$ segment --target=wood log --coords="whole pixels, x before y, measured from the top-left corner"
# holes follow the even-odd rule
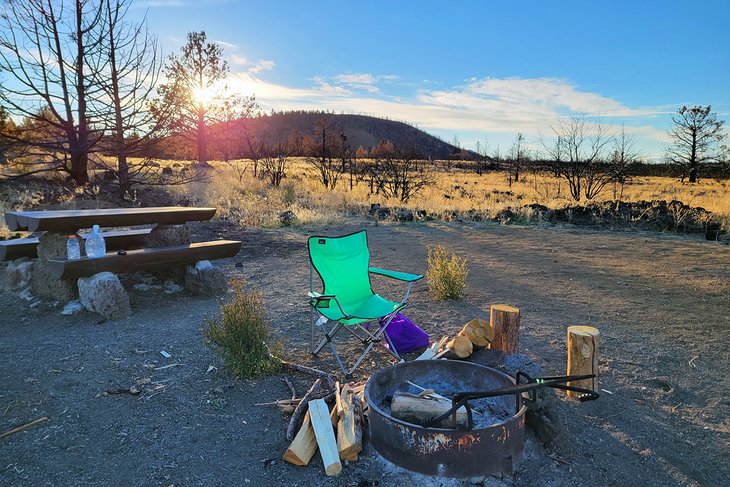
[[[418,357],[414,360],[428,360],[436,358],[435,356],[438,354],[440,349],[445,345],[448,340],[448,336],[444,336],[437,342],[435,342],[428,348]]]
[[[463,359],[469,357],[473,351],[473,344],[467,337],[463,336],[457,336],[452,340],[447,343],[446,348],[450,351],[444,355],[448,358]]]
[[[494,334],[490,348],[494,348],[499,349],[507,353],[515,353],[518,351],[520,316],[520,309],[504,304],[496,304],[491,306],[490,318],[490,322]]]
[[[340,416],[337,427],[337,444],[339,456],[342,460],[353,461],[358,460],[358,455],[362,450],[362,432],[359,414],[357,414],[356,397],[352,390],[346,385],[341,392],[340,409]]]
[[[306,412],[302,426],[283,456],[284,460],[295,465],[303,466],[308,464],[317,449],[317,443],[314,431],[312,427],[309,412]]]
[[[391,404],[391,413],[393,417],[415,424],[422,425],[426,422],[447,412],[451,407],[451,401],[444,398],[429,396],[424,396],[403,392],[395,392]],[[456,411],[456,426],[467,426],[467,412],[463,406]],[[453,427],[452,416],[440,422],[438,426],[449,427]]]
[[[593,327],[587,326],[569,326],[567,330],[567,346],[568,350],[567,367],[567,375],[598,374],[598,358],[599,330]],[[597,391],[597,378],[568,382],[567,385],[589,389]],[[567,391],[567,394],[572,397],[577,397],[581,393]]]
[[[464,326],[458,334],[458,336],[466,336],[472,343],[475,350],[486,348],[493,338],[493,332],[491,332],[491,326],[486,320],[478,319],[474,319],[465,324]]]
[[[322,379],[318,378],[296,407],[287,429],[287,439],[293,440],[294,434],[297,429],[300,417],[305,413],[309,400],[313,399],[313,395],[321,388]]]
[[[333,476],[337,475],[341,472],[342,468],[337,449],[337,444],[331,422],[330,417],[330,411],[322,398],[308,402],[309,408],[310,418],[327,476]]]

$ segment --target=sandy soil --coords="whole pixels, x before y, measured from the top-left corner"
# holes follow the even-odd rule
[[[528,430],[522,467],[512,479],[486,479],[486,485],[723,485],[730,476],[730,380],[730,246],[658,234],[595,232],[557,227],[548,228],[483,225],[429,224],[274,230],[242,229],[220,221],[196,225],[197,238],[240,238],[244,242],[241,254],[220,264],[231,277],[243,277],[267,298],[274,337],[286,358],[332,371],[336,367],[329,353],[313,359],[308,353],[308,311],[304,297],[309,283],[305,239],[312,234],[337,235],[368,228],[372,262],[379,267],[425,273],[426,246],[441,243],[469,260],[469,287],[463,301],[437,302],[429,297],[425,281],[414,287],[407,315],[433,336],[454,333],[469,319],[488,316],[490,303],[509,303],[522,309],[521,349],[549,373],[562,374],[566,366],[565,329],[570,324],[590,324],[601,329],[600,387],[612,392],[589,404],[561,398],[557,407],[568,431],[569,447],[547,452]],[[358,485],[465,485],[469,483],[421,477],[387,464],[368,444],[360,461],[346,466],[339,478],[325,478],[318,455],[308,467],[296,467],[279,460],[288,443],[284,434],[288,419],[273,408],[253,404],[290,396],[279,375],[251,381],[233,381],[201,337],[204,320],[217,312],[218,302],[214,299],[153,291],[131,293],[134,315],[127,320],[102,323],[96,314],[63,315],[46,303],[32,308],[17,296],[0,294],[0,433],[43,416],[48,422],[0,440],[0,485]],[[390,362],[389,355],[378,349],[365,361],[361,377]],[[374,290],[383,294],[400,291],[389,282],[373,279]],[[291,375],[300,394],[311,384],[311,377]],[[139,395],[104,393],[135,385],[142,391]]]

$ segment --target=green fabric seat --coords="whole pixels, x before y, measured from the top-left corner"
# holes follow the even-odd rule
[[[308,246],[310,261],[310,304],[313,310],[312,323],[312,352],[316,354],[326,345],[330,345],[341,368],[346,376],[350,375],[361,362],[374,344],[388,338],[384,333],[396,312],[404,308],[413,282],[422,279],[422,275],[405,273],[370,267],[370,257],[365,230],[353,234],[336,237],[315,236],[308,239]],[[345,367],[331,339],[344,327],[352,335],[362,341],[366,350],[349,371]],[[370,280],[370,274],[381,275],[408,283],[408,289],[402,301],[391,301],[373,292]],[[377,331],[371,331],[360,324],[387,318]],[[323,284],[322,292],[313,291],[313,271],[317,273]],[[314,338],[317,327],[321,327],[325,337],[316,347]],[[391,343],[388,349],[396,358],[400,358]],[[328,328],[325,322],[333,322],[332,327]]]

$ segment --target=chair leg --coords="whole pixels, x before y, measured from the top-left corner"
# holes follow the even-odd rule
[[[321,326],[323,329],[325,337],[321,340],[317,346],[312,352],[315,355],[319,353],[328,343],[334,347],[332,343],[332,339],[339,330],[344,326],[336,321],[332,328],[328,331],[324,322]]]
[[[329,345],[339,366],[346,378],[351,377],[356,368],[362,363],[366,356],[372,349],[377,342],[381,342],[384,334],[386,342],[390,345],[385,347],[392,356],[398,360],[402,360],[392,342],[385,332],[396,313],[391,313],[383,325],[379,327],[378,331],[374,333],[362,327],[361,328],[367,336],[363,337],[354,330],[352,326],[347,326],[335,321],[330,329],[327,328],[327,320],[321,315],[315,322],[313,314],[312,319],[312,330],[311,351],[313,355],[317,355],[325,346]],[[333,337],[343,328],[357,338],[365,345],[365,349],[351,368],[347,370],[333,342]],[[324,334],[324,338],[315,346],[315,328],[321,328]],[[321,319],[322,323],[318,324]]]

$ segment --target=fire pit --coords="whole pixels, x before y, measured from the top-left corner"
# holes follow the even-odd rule
[[[511,474],[516,470],[524,449],[524,417],[526,409],[515,395],[491,397],[471,402],[474,412],[473,429],[463,430],[435,427],[425,427],[400,420],[391,415],[390,402],[399,385],[408,381],[447,397],[459,392],[497,389],[516,385],[512,378],[492,368],[467,362],[440,360],[422,360],[403,363],[383,369],[372,376],[366,385],[365,394],[371,411],[369,420],[371,443],[380,454],[393,463],[409,470],[430,475],[454,478],[466,478],[491,474]]]

